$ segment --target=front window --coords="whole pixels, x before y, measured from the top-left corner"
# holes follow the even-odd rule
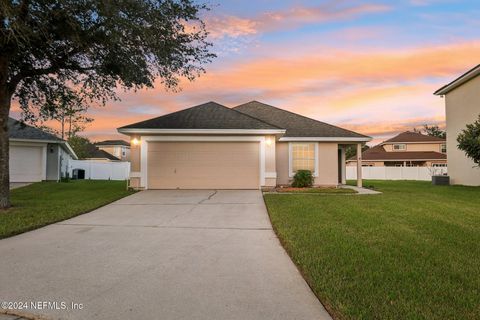
[[[441,153],[446,153],[447,149],[446,151],[446,144],[442,144],[441,147]]]
[[[314,175],[315,171],[315,143],[293,143],[291,147],[291,164],[292,174],[300,170],[310,170]]]
[[[398,151],[405,150],[406,148],[406,144],[394,144],[393,146],[393,150]]]

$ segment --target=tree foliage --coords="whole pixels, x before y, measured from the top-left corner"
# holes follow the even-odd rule
[[[346,154],[346,159],[350,159],[356,156],[357,152],[357,146],[355,145],[349,145],[346,149],[345,156]],[[371,148],[366,144],[362,146],[362,152],[366,151],[367,150]]]
[[[181,78],[192,80],[204,72],[203,65],[211,61],[215,55],[210,52],[210,43],[206,40],[207,34],[204,23],[200,18],[201,13],[209,8],[192,0],[1,0],[0,4],[0,208],[9,207],[8,128],[7,124],[12,98],[17,99],[26,118],[33,117],[37,114],[49,114],[53,119],[60,110],[59,105],[67,99],[75,99],[83,104],[104,104],[110,99],[117,99],[117,87],[126,90],[153,87],[157,78],[167,88],[176,89]]]
[[[466,129],[463,129],[461,133],[457,136],[458,148],[463,151],[464,151],[468,158],[472,159],[476,166],[480,168],[480,114],[478,118],[473,124],[467,124]]]

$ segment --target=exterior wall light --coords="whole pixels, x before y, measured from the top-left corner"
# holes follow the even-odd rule
[[[266,142],[267,146],[271,146],[272,144],[272,140],[269,136],[266,140]]]
[[[136,138],[135,138],[131,140],[131,143],[136,146],[140,144],[140,140]]]

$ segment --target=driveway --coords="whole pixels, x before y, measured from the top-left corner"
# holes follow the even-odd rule
[[[45,315],[57,319],[209,319],[331,319],[313,294],[281,246],[271,227],[261,193],[253,190],[237,191],[233,190],[213,191],[205,190],[151,191],[140,192],[87,214],[30,232],[0,241],[0,297],[2,301],[51,302],[42,310],[23,310],[31,313]],[[55,310],[63,307],[72,308],[73,302],[78,310]]]

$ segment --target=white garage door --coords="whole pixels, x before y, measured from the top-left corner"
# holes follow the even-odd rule
[[[259,142],[148,142],[148,148],[147,168],[148,176],[148,189],[259,189]]]
[[[10,154],[9,167],[10,165],[10,182],[37,182],[45,179],[44,174],[46,169],[46,165],[43,160],[43,148],[36,146],[10,146],[9,150]]]

